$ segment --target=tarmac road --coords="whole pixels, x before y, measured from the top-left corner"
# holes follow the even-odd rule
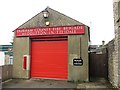
[[[14,79],[7,82],[4,82],[2,86],[4,88],[76,88],[77,86],[77,84],[69,82],[62,80],[55,80],[41,79],[31,79],[27,80],[19,79]]]
[[[31,79],[27,80],[23,79],[13,79],[6,82],[3,82],[2,86],[3,90],[14,90],[12,89],[16,90],[17,89],[22,90],[20,89],[25,90],[23,89],[28,90],[38,90],[45,89],[43,90],[49,89],[56,90],[56,89],[60,90],[58,89],[62,90],[60,89],[65,90],[77,90],[75,89],[80,90],[120,90],[120,89],[116,88],[113,87],[108,81],[103,78],[99,78],[101,79],[94,80],[90,82],[82,82],[76,83],[70,82],[63,80],[58,80],[42,79]]]

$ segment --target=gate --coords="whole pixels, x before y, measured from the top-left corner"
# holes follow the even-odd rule
[[[90,53],[89,56],[90,57],[89,64],[89,68],[90,74],[89,72],[90,76],[91,77],[98,78],[98,77],[102,78],[106,78],[107,80],[108,74],[108,63],[107,54],[105,53],[106,54],[102,54]]]

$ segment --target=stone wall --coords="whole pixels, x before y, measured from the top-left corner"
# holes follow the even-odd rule
[[[120,88],[120,69],[119,71],[120,67],[120,29],[119,25],[120,19],[119,21],[120,17],[120,0],[114,0],[113,4],[114,18],[114,23],[115,35],[114,46],[114,50],[115,50],[113,54],[113,60],[112,64],[113,68],[113,77],[111,77],[111,82],[112,82],[114,86],[119,86]]]
[[[117,87],[120,87],[120,0],[113,0],[113,4],[114,18],[114,28],[115,32],[114,30],[115,34],[115,38],[107,44],[108,56],[108,74],[109,80],[112,84],[113,85]]]
[[[110,82],[114,85],[114,82],[113,84],[115,75],[114,72],[114,62],[115,54],[115,50],[114,39],[112,40],[106,45],[107,49],[108,57],[108,78]]]

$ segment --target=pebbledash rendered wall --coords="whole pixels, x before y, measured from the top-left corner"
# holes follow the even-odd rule
[[[88,51],[89,33],[89,27],[85,25],[85,34],[83,35],[68,35],[68,80],[71,81],[89,81],[89,74],[88,55]],[[28,70],[24,70],[22,64],[23,66],[23,55],[30,55],[30,49],[31,41],[29,37],[18,37],[14,36],[13,51],[13,55],[14,59],[13,64],[13,78],[24,78],[29,79],[30,77],[30,71]],[[83,25],[83,24],[73,19],[58,12],[50,8],[47,8],[47,9],[50,13],[49,22],[50,20],[50,26],[60,26],[77,25]],[[45,22],[43,17],[42,12],[35,16],[19,27],[18,28],[18,29],[23,28],[31,28],[42,27],[46,27]],[[84,61],[83,62],[83,66],[74,66],[72,61],[73,61],[74,58],[79,58],[80,56],[80,36],[81,38],[81,55]]]

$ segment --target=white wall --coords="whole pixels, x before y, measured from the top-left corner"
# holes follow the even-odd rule
[[[4,52],[0,52],[0,66],[4,65],[4,63],[5,57]]]

